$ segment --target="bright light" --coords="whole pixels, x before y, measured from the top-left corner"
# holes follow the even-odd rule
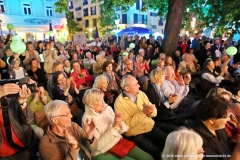
[[[115,22],[116,25],[119,25],[120,20],[118,19],[116,19]]]
[[[89,31],[92,32],[92,28],[89,28]]]

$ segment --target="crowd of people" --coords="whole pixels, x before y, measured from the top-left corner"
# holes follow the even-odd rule
[[[192,41],[186,35],[180,38],[172,57],[163,53],[162,43],[162,37],[149,36],[149,39],[136,35],[132,37],[125,34],[118,44],[111,38],[106,41],[101,41],[98,37],[92,43],[84,42],[78,44],[74,42],[56,45],[53,41],[47,42],[40,41],[36,42],[26,42],[27,50],[21,54],[13,53],[10,47],[11,39],[10,35],[5,41],[0,41],[0,70],[2,79],[25,79],[26,82],[20,85],[9,83],[3,84],[0,88],[1,105],[0,110],[0,122],[1,126],[0,139],[0,159],[37,159],[37,151],[42,159],[47,160],[71,159],[98,160],[132,159],[141,160],[197,160],[206,159],[223,160],[227,159],[236,160],[240,151],[240,82],[239,78],[240,46],[240,39],[236,45],[237,53],[228,53],[227,48],[235,45],[231,39],[224,41],[219,38],[209,39],[197,33]],[[29,86],[35,86],[30,89]]]

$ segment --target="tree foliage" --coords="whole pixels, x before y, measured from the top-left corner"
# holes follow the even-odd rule
[[[78,27],[78,23],[74,21],[73,13],[68,10],[68,0],[59,0],[59,1],[55,3],[55,12],[60,13],[61,13],[65,12],[66,14],[67,23],[69,34],[73,34],[79,31],[80,28]],[[75,1],[77,0],[73,0]]]

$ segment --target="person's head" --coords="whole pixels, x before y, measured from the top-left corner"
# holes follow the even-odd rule
[[[73,71],[78,71],[82,68],[81,67],[78,61],[73,61],[72,64],[72,68],[75,70]]]
[[[45,45],[45,46],[47,50],[51,50],[52,47],[50,42],[47,42]]]
[[[145,56],[145,52],[144,49],[140,48],[142,49],[139,49],[139,55],[143,57]]]
[[[72,57],[73,60],[77,60],[78,58],[78,56],[76,52],[73,52],[71,53]]]
[[[238,97],[240,97],[240,80],[236,80],[230,85],[230,89],[229,89],[232,94]]]
[[[175,73],[173,67],[169,66],[166,66],[165,69],[166,75],[165,79],[169,81],[173,81],[175,78]]]
[[[158,41],[162,41],[162,37],[160,36],[158,36],[157,39]]]
[[[213,61],[215,65],[215,67],[222,65],[221,64],[221,58],[219,57],[215,57],[213,60]]]
[[[196,38],[200,38],[201,36],[201,34],[200,33],[196,33],[195,36]]]
[[[211,48],[211,43],[209,41],[205,41],[204,43],[205,45],[206,50],[207,49]]]
[[[30,42],[27,42],[27,47],[28,51],[33,51],[34,50],[34,46],[32,42],[28,41]]]
[[[7,47],[5,51],[5,52],[8,58],[9,57],[13,55],[12,49],[11,51],[10,47]]]
[[[64,67],[70,67],[70,61],[66,59],[65,61],[64,59]]]
[[[189,48],[189,54],[193,54],[194,52],[193,48]]]
[[[146,41],[146,37],[144,36],[145,37],[141,37],[141,43],[145,43]]]
[[[213,61],[211,60],[213,59],[208,58],[210,59],[206,59],[204,63],[203,68],[211,71],[215,68],[215,65]]]
[[[53,66],[53,72],[58,71],[64,72],[62,71],[64,71],[63,64],[60,62],[58,61],[54,63]]]
[[[108,80],[106,76],[104,75],[100,75],[96,77],[94,81],[93,88],[97,88],[105,92],[107,91],[108,84]]]
[[[128,59],[126,60],[125,61],[125,65],[126,69],[131,71],[135,68],[133,68],[133,63],[132,59]]]
[[[106,52],[104,51],[100,51],[99,54],[100,55],[104,58],[106,54]]]
[[[188,53],[184,53],[186,54],[183,54],[182,58],[185,62],[189,62],[190,58],[190,55]]]
[[[217,87],[215,87],[211,89],[208,93],[206,97],[214,96],[218,96],[224,98],[225,100],[229,100],[230,102],[232,95],[232,93],[223,88]]]
[[[227,121],[229,121],[229,107],[231,106],[231,102],[221,97],[217,96],[211,96],[204,99],[202,100],[197,107],[196,115],[198,119],[202,120],[206,124],[208,124],[208,126],[207,126],[209,130],[215,130],[222,129],[224,128]]]
[[[165,61],[160,59],[157,60],[157,65],[158,67],[163,69],[165,65]]]
[[[149,76],[150,81],[155,84],[160,84],[158,83],[162,84],[164,82],[165,78],[165,70],[163,69],[157,69],[159,68],[152,70]]]
[[[50,124],[54,125],[52,126],[57,126],[63,128],[67,128],[71,126],[72,124],[71,120],[72,116],[72,115],[67,103],[65,101],[59,100],[55,100],[50,102],[49,102],[45,105],[44,110],[46,116]]]
[[[165,60],[165,63],[168,67],[168,65],[172,65],[173,63],[173,59],[169,56],[167,56]]]
[[[217,36],[214,40],[214,44],[217,45],[221,44],[220,43],[220,38],[218,37]]]
[[[42,41],[38,41],[37,48],[43,48],[43,42]]]
[[[162,154],[163,155],[170,155],[175,156],[173,157],[165,157],[165,160],[202,160],[204,151],[202,147],[203,143],[203,141],[200,135],[199,135],[194,131],[193,130],[183,127],[179,129],[170,133],[167,137],[164,148]],[[177,156],[178,155],[192,155],[194,156],[185,157],[174,157]]]
[[[159,58],[161,60],[165,61],[166,59],[166,54],[164,53],[160,53]]]
[[[30,60],[29,64],[31,68],[38,68],[38,63],[37,59],[34,58]]]
[[[102,55],[96,55],[96,59],[97,63],[102,64],[103,60],[103,59]]]
[[[91,52],[87,52],[86,54],[86,58],[89,59],[93,58],[92,57],[92,56]]]
[[[128,56],[129,59],[133,59],[134,57],[134,53],[132,52],[130,52]]]
[[[60,48],[61,51],[64,51],[65,49],[63,45],[61,45]]]
[[[88,107],[92,108],[95,112],[100,113],[105,110],[104,93],[100,90],[96,88],[92,88],[87,90],[86,91],[84,94],[82,102]]]
[[[136,59],[137,62],[139,63],[143,63],[144,59],[142,56],[138,55]]]
[[[191,81],[191,75],[190,71],[186,70],[184,70],[181,72],[181,76],[184,78],[190,78]]]
[[[180,57],[181,54],[179,50],[176,50],[175,52],[175,56],[178,57]]]
[[[52,82],[53,85],[58,86],[56,85],[62,86],[66,86],[67,79],[63,73],[64,72],[58,71],[57,71],[53,73]]]
[[[122,77],[121,84],[121,88],[127,93],[134,96],[137,95],[137,94],[139,91],[140,84],[139,86],[137,79],[131,75],[125,75]]]
[[[109,61],[105,61],[103,64],[103,68],[102,66],[103,70],[104,71],[109,73],[113,72],[113,63]]]

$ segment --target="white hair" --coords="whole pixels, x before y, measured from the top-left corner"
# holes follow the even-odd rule
[[[145,52],[144,49],[140,48],[139,51],[139,55],[141,52]]]
[[[86,52],[86,56],[90,54],[91,55],[92,55],[91,52]]]
[[[101,79],[105,79],[107,82],[108,84],[108,78],[104,75],[103,74],[98,76],[97,76],[94,81],[93,88],[98,88],[99,84],[100,86]]]
[[[124,87],[128,84],[129,80],[130,77],[134,77],[131,75],[125,75],[122,77],[121,84],[121,88],[124,89]]]

